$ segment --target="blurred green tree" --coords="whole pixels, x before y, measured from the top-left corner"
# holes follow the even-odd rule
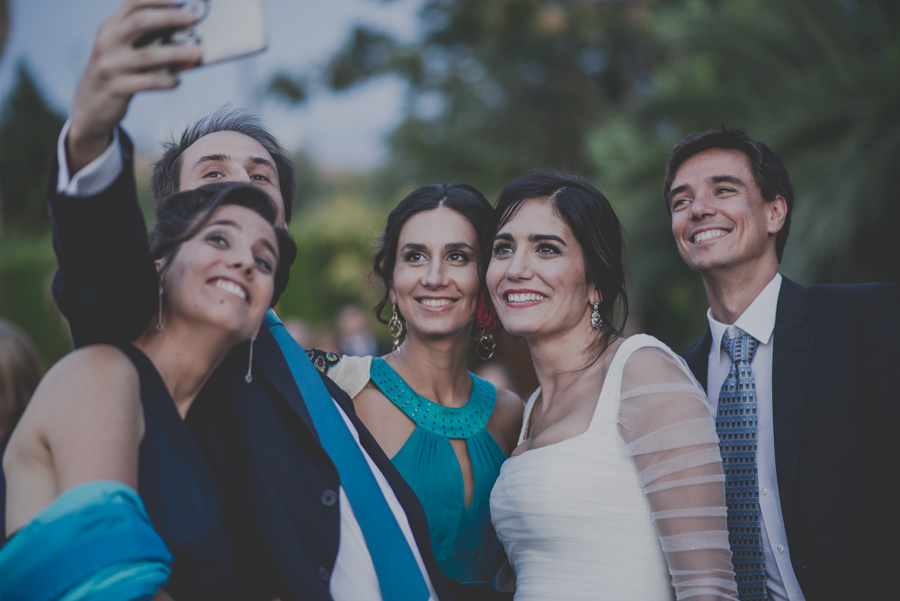
[[[400,77],[408,86],[406,117],[390,137],[391,161],[386,173],[404,182],[467,181],[490,193],[512,178],[534,168],[571,170],[588,175],[595,169],[584,140],[587,131],[633,99],[646,84],[648,70],[660,57],[650,33],[650,6],[658,3],[647,0],[600,2],[589,0],[425,0],[420,13],[421,38],[404,43],[385,33],[361,26],[354,30],[343,47],[319,73],[279,74],[270,84],[270,92],[290,102],[303,102],[313,81],[324,81],[332,90],[344,90],[372,78],[389,74]]]
[[[744,128],[750,136],[764,141],[783,157],[797,191],[792,227],[781,272],[805,284],[885,280],[900,284],[900,242],[894,233],[900,225],[900,205],[897,201],[893,174],[900,155],[900,6],[891,1],[848,2],[841,0],[747,0],[730,2],[699,2],[659,12],[653,22],[667,58],[653,72],[653,90],[637,105],[595,130],[590,140],[601,179],[608,183],[632,238],[631,263],[643,328],[677,345],[689,343],[702,329],[705,298],[698,278],[681,265],[669,233],[669,219],[660,196],[667,150],[685,134],[724,125]]]
[[[49,106],[25,64],[18,63],[16,83],[4,103],[0,118],[0,214],[4,228],[16,228],[29,231],[41,231],[49,226],[49,218],[46,206],[46,184],[52,156],[47,150],[55,148],[58,135],[65,118]]]
[[[0,0],[0,58],[2,56],[6,41],[9,27],[9,19],[8,0]]]
[[[378,76],[396,76],[408,84],[406,116],[390,137],[391,162],[381,175],[393,191],[405,182],[468,181],[491,195],[507,180],[534,168],[576,171],[589,178],[610,197],[628,232],[633,307],[631,328],[651,332],[680,350],[704,328],[705,295],[699,278],[683,265],[675,250],[660,190],[670,147],[686,134],[723,125],[742,128],[783,156],[798,195],[782,272],[803,283],[887,280],[900,284],[900,240],[894,234],[900,224],[893,172],[900,155],[900,7],[895,0],[617,0],[424,0],[420,15],[422,34],[411,42],[359,26],[336,55],[316,73],[281,73],[272,81],[272,93],[292,102],[303,102],[318,81],[340,91]]]

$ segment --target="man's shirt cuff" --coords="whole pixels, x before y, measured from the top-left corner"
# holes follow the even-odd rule
[[[98,195],[112,185],[122,172],[124,165],[118,128],[114,129],[112,142],[100,156],[70,177],[67,160],[65,140],[71,125],[71,120],[67,120],[58,139],[57,156],[59,168],[58,173],[57,192],[61,195],[79,198],[89,197]]]

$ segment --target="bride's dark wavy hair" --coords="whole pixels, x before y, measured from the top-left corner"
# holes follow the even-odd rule
[[[151,254],[154,260],[162,259],[168,266],[183,243],[193,237],[209,220],[212,214],[217,208],[228,205],[242,206],[255,212],[273,226],[277,239],[279,255],[274,277],[274,292],[271,306],[275,305],[287,285],[290,267],[296,257],[297,247],[287,230],[276,225],[277,214],[271,198],[264,192],[253,185],[233,182],[218,182],[171,195],[161,200],[156,207],[156,222],[149,236]]]
[[[428,185],[417,188],[409,194],[390,212],[385,229],[379,240],[379,246],[373,260],[373,273],[380,280],[384,287],[383,296],[374,309],[377,319],[384,324],[389,323],[382,314],[390,299],[390,287],[396,262],[397,248],[400,233],[407,220],[418,213],[444,207],[454,210],[472,224],[479,238],[479,251],[485,247],[484,231],[492,209],[490,204],[478,190],[467,184],[453,183]]]
[[[585,274],[589,283],[600,292],[602,298],[599,310],[603,321],[595,348],[597,357],[605,350],[614,337],[620,337],[628,315],[623,227],[606,197],[595,187],[576,175],[537,172],[514,180],[504,187],[487,226],[487,242],[482,245],[482,278],[492,255],[494,238],[499,230],[514,217],[521,205],[530,199],[541,199],[550,202],[554,212],[570,229],[583,250]]]

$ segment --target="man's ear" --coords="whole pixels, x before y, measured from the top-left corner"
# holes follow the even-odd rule
[[[767,232],[770,234],[777,234],[783,228],[787,214],[787,202],[783,196],[777,195],[773,201],[766,203]]]

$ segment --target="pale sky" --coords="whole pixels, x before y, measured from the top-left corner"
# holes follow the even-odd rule
[[[404,85],[396,79],[383,78],[343,94],[318,93],[301,108],[288,108],[273,100],[262,100],[260,93],[272,74],[281,69],[305,68],[321,64],[342,44],[354,23],[366,23],[398,34],[404,40],[417,35],[416,13],[421,0],[265,0],[269,47],[261,54],[184,73],[178,90],[144,93],[134,98],[123,124],[141,149],[155,158],[159,151],[157,141],[226,102],[255,111],[286,147],[308,151],[316,162],[327,168],[364,169],[378,165],[385,158],[384,138],[399,121],[403,104]],[[11,29],[0,67],[0,98],[5,99],[14,80],[15,65],[24,58],[49,102],[66,114],[79,79],[86,64],[100,23],[120,4],[119,0],[10,0]]]

